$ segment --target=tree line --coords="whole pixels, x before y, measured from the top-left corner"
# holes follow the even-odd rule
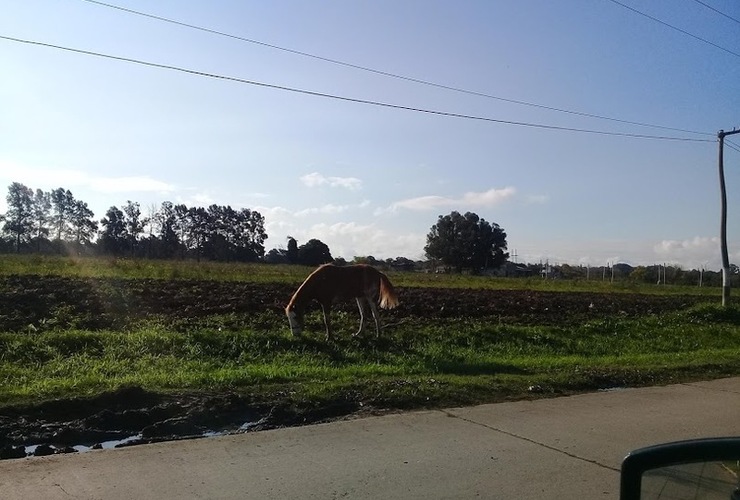
[[[262,261],[274,263],[300,264],[313,266],[328,262],[347,263],[341,258],[333,259],[329,247],[317,238],[300,245],[293,237],[288,237],[287,248],[275,248],[266,253],[264,243],[267,238],[264,218],[259,212],[245,208],[240,209],[214,204],[207,207],[191,207],[166,201],[142,215],[140,203],[129,201],[121,207],[111,205],[102,219],[97,220],[86,202],[75,198],[71,191],[61,187],[47,192],[40,189],[34,190],[18,182],[13,182],[8,188],[6,213],[1,215],[0,252],[90,255],[104,255],[135,258],[178,259],[249,262]],[[484,269],[498,267],[506,261],[506,233],[496,224],[490,223],[473,213],[453,213],[440,217],[428,235],[425,251],[432,265],[441,265],[457,271],[467,270],[476,273]],[[410,270],[419,266],[403,256],[383,262],[390,267]],[[384,263],[369,257],[355,257],[354,262],[364,262],[376,265]]]
[[[161,259],[179,259],[296,264],[315,266],[329,262],[347,264],[342,257],[334,258],[328,246],[317,238],[300,245],[294,237],[288,237],[287,248],[274,248],[265,253],[264,243],[267,238],[264,217],[257,211],[213,204],[207,207],[192,207],[167,201],[143,214],[139,203],[128,201],[121,207],[111,206],[102,219],[96,220],[87,203],[74,197],[70,190],[61,187],[47,192],[14,182],[8,188],[6,214],[0,214],[0,252],[90,255]],[[675,266],[653,266],[633,268],[625,264],[597,268],[580,266],[539,264],[516,265],[508,261],[506,234],[501,227],[470,212],[464,214],[455,211],[440,216],[427,235],[425,248],[426,261],[416,261],[403,257],[379,260],[371,256],[355,256],[351,263],[364,263],[387,269],[478,273],[490,271],[499,276],[540,276],[544,278],[622,280],[653,283],[719,285],[719,273],[695,270],[685,271]],[[740,269],[733,264],[731,277],[734,282],[740,280]]]
[[[213,204],[207,207],[191,207],[166,201],[148,214],[142,214],[140,203],[129,201],[122,207],[111,206],[102,219],[97,220],[85,201],[76,199],[70,190],[61,187],[47,192],[40,189],[35,190],[14,181],[8,188],[6,213],[1,215],[2,229],[0,248],[1,252],[100,255],[141,258],[183,258],[249,262],[260,260],[264,255],[264,242],[267,237],[264,227],[264,217],[257,211]]]

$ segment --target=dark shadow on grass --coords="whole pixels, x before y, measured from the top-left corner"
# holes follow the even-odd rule
[[[351,337],[351,341],[360,348],[369,351],[375,351],[394,354],[412,354],[414,349],[412,344],[401,339],[388,334],[384,332],[377,338],[374,333],[366,332],[362,335]]]
[[[322,337],[318,339],[304,333],[300,338],[301,343],[305,346],[307,351],[323,354],[330,358],[334,363],[345,363],[347,360],[346,355],[342,352],[341,347],[334,342],[330,341],[327,341]]]

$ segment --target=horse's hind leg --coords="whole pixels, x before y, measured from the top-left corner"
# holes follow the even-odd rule
[[[322,303],[321,306],[323,314],[324,321],[326,329],[326,340],[329,341],[332,337],[332,333],[330,321],[331,305]]]
[[[360,323],[358,331],[353,334],[354,337],[360,335],[364,332],[365,318],[365,304],[366,300],[362,297],[357,297],[356,300],[359,309],[360,319]]]
[[[379,312],[376,305],[374,301],[370,299],[365,299],[370,306],[371,312],[375,323],[376,329],[376,338],[378,338],[380,334],[381,329],[379,319]]]

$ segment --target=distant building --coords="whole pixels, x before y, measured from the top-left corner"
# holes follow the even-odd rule
[[[503,264],[503,265],[496,269],[491,269],[484,271],[484,274],[500,277],[528,277],[532,275],[532,270],[528,268],[525,264],[508,261]]]

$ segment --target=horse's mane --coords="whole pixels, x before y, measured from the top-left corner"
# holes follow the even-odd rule
[[[299,287],[293,295],[290,300],[287,306],[286,305],[286,310],[292,309],[299,302],[306,291],[312,287],[317,275],[328,267],[337,267],[333,264],[328,263],[320,266],[309,275]]]

